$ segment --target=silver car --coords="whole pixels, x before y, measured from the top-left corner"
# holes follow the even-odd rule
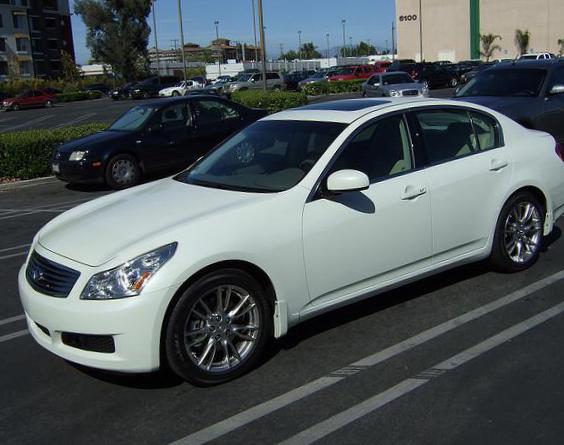
[[[236,82],[232,82],[225,85],[224,90],[229,93],[232,93],[236,91],[241,91],[253,89],[263,89],[262,73],[247,73],[249,74],[244,74],[239,77]],[[286,88],[285,82],[280,74],[275,72],[266,72],[267,84],[267,88],[271,90],[282,90]]]
[[[362,97],[394,97],[413,96],[428,97],[429,93],[428,88],[423,84],[415,82],[407,73],[401,72],[391,72],[387,73],[379,73],[372,76],[362,85]]]

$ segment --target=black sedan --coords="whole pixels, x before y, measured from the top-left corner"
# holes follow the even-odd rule
[[[503,113],[528,128],[545,131],[551,134],[560,143],[564,142],[564,58],[554,60],[522,61],[497,64],[479,74],[457,92],[456,98],[485,106]]]
[[[192,163],[226,138],[248,125],[266,115],[266,110],[248,108],[218,97],[202,95],[198,96],[156,100],[148,104],[136,106],[125,113],[104,131],[59,146],[53,153],[52,169],[57,178],[70,183],[89,182],[105,183],[114,189],[123,189],[138,184],[143,175],[154,172],[179,171]]]

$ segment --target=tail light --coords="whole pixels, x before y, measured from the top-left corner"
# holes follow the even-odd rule
[[[564,162],[564,145],[559,143],[557,143],[555,147],[556,154],[557,154],[560,159]]]

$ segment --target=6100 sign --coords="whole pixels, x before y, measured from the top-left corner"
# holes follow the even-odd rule
[[[409,21],[416,21],[418,17],[416,14],[412,14],[414,15],[403,15],[399,16],[399,20],[400,22]]]

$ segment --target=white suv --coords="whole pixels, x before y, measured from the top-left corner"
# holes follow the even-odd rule
[[[553,54],[544,52],[546,53],[533,53],[521,55],[518,60],[540,60],[553,59],[557,57]]]

